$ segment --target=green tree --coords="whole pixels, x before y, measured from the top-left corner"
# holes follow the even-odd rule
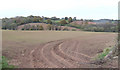
[[[40,17],[39,23],[40,22],[44,23],[43,22],[43,18]]]
[[[21,30],[25,30],[24,26]]]
[[[70,17],[69,16],[68,22],[71,23],[72,22],[72,18]]]
[[[65,20],[68,20],[68,17],[65,17]]]
[[[33,22],[37,23],[35,22],[39,22],[39,18],[38,18],[35,16],[34,15]]]
[[[52,24],[52,22],[49,18],[47,21],[48,24]]]

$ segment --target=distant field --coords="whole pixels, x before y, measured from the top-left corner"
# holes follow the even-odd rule
[[[18,30],[22,30],[20,29],[24,28],[25,25],[35,26],[39,25],[40,27],[40,25],[43,26],[44,30],[48,30],[48,26],[47,28],[48,24],[42,23],[29,23],[27,24],[21,25],[17,27]],[[66,28],[70,30],[68,31],[72,31],[73,29],[77,31],[79,31],[81,30],[74,27],[64,26],[57,26],[61,28],[61,30],[65,29]]]
[[[89,37],[99,35],[108,35],[108,36],[112,34],[114,35],[117,33],[113,33],[101,32],[91,32],[77,31],[9,31],[11,30],[6,31],[8,30],[4,31],[3,29],[2,34],[3,48],[5,46],[9,47],[7,46],[15,45],[13,44],[9,45],[8,43],[7,45],[7,41],[9,44],[11,42],[17,44],[15,43],[19,43],[20,45],[23,44],[27,45],[25,44],[29,45],[45,43],[51,41],[59,40],[64,39],[74,38],[79,37],[79,38],[84,37]]]
[[[2,31],[3,39],[3,41],[11,41],[29,43],[33,43],[31,44],[38,43],[43,43],[55,40],[59,40],[62,39],[75,37],[82,36],[88,36],[98,34],[111,34],[109,33],[101,32],[95,33],[97,32],[90,32],[76,31],[13,31],[7,30],[9,31]]]

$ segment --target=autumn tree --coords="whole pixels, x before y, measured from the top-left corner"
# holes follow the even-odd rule
[[[39,22],[39,18],[38,18],[34,16],[33,21],[33,22],[37,23],[35,22]]]
[[[40,18],[39,22],[43,22],[43,18],[40,17]]]
[[[37,25],[36,28],[37,30],[41,30],[39,29],[40,25]]]
[[[52,24],[52,22],[49,18],[47,21],[48,24]]]
[[[52,26],[51,24],[48,24],[47,27],[48,30],[51,30]]]
[[[65,25],[63,24],[67,24],[66,20],[62,20],[61,19],[60,24]]]
[[[44,30],[43,26],[41,24],[39,27],[40,30]]]
[[[71,23],[72,22],[72,18],[70,17],[69,16],[68,22]]]
[[[34,24],[31,29],[32,30],[36,30],[36,28]]]
[[[86,26],[88,23],[88,21],[85,21]]]

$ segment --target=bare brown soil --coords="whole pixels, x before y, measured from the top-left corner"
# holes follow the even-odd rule
[[[43,23],[30,23],[26,24],[18,26],[18,30],[21,30],[24,26],[25,25],[32,25],[30,26],[34,25],[37,26],[38,25],[42,25],[44,28],[45,30],[47,28],[47,24]]]
[[[107,47],[114,45],[114,43],[113,41],[116,36],[115,34],[97,34],[99,35],[88,36],[86,37],[82,36],[74,38],[64,39],[60,40],[52,41],[42,44],[30,45],[26,45],[31,47],[25,48],[19,51],[15,57],[16,58],[12,58],[9,63],[15,65],[16,65],[21,68],[94,68],[105,67],[109,67],[114,68],[112,67],[117,67],[117,62],[112,63],[112,61],[108,63],[101,65],[97,65],[89,63],[91,62],[91,61],[98,53],[100,51]],[[9,56],[10,55],[5,53],[7,52],[3,52],[3,55]],[[8,42],[9,44],[13,43],[14,45],[14,42]],[[13,47],[14,51],[17,51],[19,48],[15,50]],[[23,44],[20,45],[24,45],[24,42]],[[5,43],[6,42],[2,43],[5,44]]]

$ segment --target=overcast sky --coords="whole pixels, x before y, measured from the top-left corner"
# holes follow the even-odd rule
[[[119,0],[0,0],[0,18],[8,17],[23,16],[33,15],[40,16],[45,16],[49,17],[56,16],[61,18],[62,17],[66,17],[64,16],[71,17],[69,16],[73,17],[76,17],[80,19],[82,18],[85,19],[105,19],[103,18],[110,19],[118,19],[118,4]]]

